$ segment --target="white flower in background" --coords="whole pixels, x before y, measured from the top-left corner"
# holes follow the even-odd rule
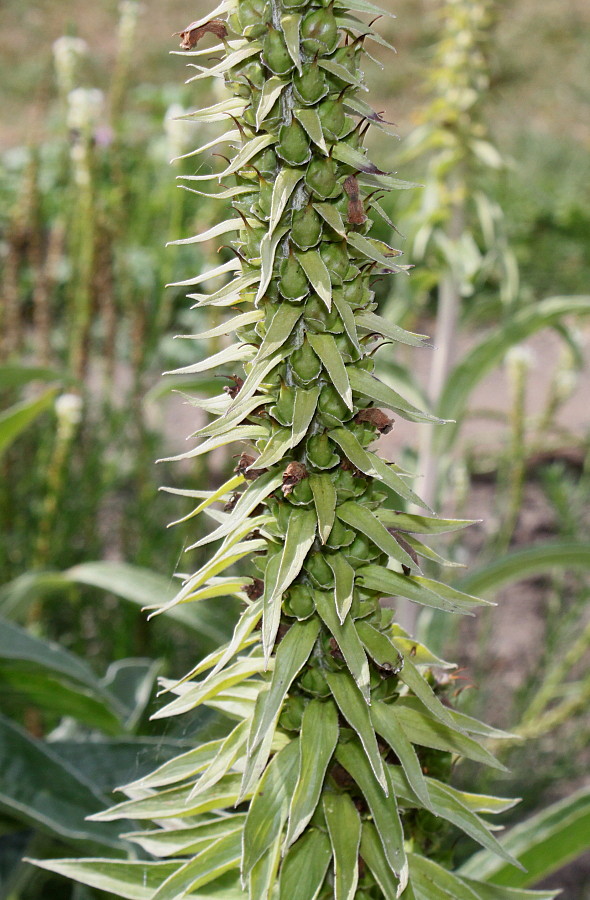
[[[180,117],[186,114],[187,110],[177,103],[173,103],[167,108],[164,119],[164,127],[167,143],[167,152],[169,159],[173,160],[187,152],[194,134],[194,130],[190,126],[190,122]]]
[[[535,366],[536,360],[535,355],[531,348],[525,345],[521,344],[509,349],[505,356],[504,360],[508,375],[511,381],[517,382],[528,372]]]
[[[82,417],[83,401],[79,395],[72,393],[65,393],[56,398],[54,407],[58,422],[59,427],[63,427],[72,428],[80,422]]]
[[[104,93],[97,88],[84,88],[80,87],[72,90],[68,93],[67,127],[86,133],[90,133],[96,125],[103,111],[104,103]]]
[[[120,47],[123,52],[128,52],[132,45],[135,37],[139,15],[142,9],[141,4],[135,0],[121,0],[118,7],[119,13],[119,20],[118,35]]]
[[[53,52],[56,75],[59,90],[62,96],[67,96],[74,86],[77,65],[80,58],[87,54],[88,46],[82,38],[69,36],[62,36],[53,42]]]

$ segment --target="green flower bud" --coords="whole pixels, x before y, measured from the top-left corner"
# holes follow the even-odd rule
[[[296,98],[304,105],[314,105],[326,95],[328,90],[324,73],[315,61],[310,66],[305,66],[302,73],[295,74],[293,78],[293,85]]]
[[[332,468],[340,463],[340,457],[334,451],[334,446],[329,439],[327,434],[324,432],[309,437],[306,443],[306,451],[308,462],[315,468],[324,470]]]
[[[289,694],[284,702],[279,720],[279,726],[288,731],[300,731],[302,719],[306,704],[305,699],[300,695]]]
[[[343,547],[347,547],[353,542],[356,533],[345,525],[340,519],[336,518],[329,536],[326,542],[326,546],[332,549],[336,550]]]
[[[287,498],[289,502],[290,502],[297,506],[305,506],[313,504],[313,493],[308,478],[304,478],[292,488]]]
[[[315,603],[313,597],[313,590],[309,585],[297,584],[291,586],[288,590],[285,597],[284,606],[285,613],[290,616],[295,617],[301,620],[305,619],[312,615],[315,611]]]
[[[283,36],[281,32],[271,26],[268,29],[262,43],[262,58],[265,65],[276,75],[285,75],[293,69],[294,64],[289,53]],[[245,1],[241,0],[241,4]]]
[[[334,51],[339,41],[339,33],[337,23],[334,15],[330,9],[320,9],[308,13],[303,20],[301,26],[301,38],[303,49],[309,54],[328,54]]]
[[[336,166],[332,159],[323,157],[313,157],[309,164],[305,178],[305,183],[316,195],[322,199],[326,199],[332,195],[337,185],[336,170]]]
[[[265,0],[241,0],[238,7],[238,11],[237,15],[240,28],[239,33],[246,37],[256,38],[260,37],[265,33],[272,16],[270,3]]]
[[[302,250],[313,248],[318,244],[322,233],[323,221],[311,204],[303,208],[293,212],[290,238]]]
[[[333,586],[334,582],[334,576],[332,570],[326,561],[323,552],[316,552],[307,558],[304,567],[305,571],[315,585],[320,588],[328,588]]]
[[[318,110],[324,136],[328,141],[333,142],[337,141],[344,128],[346,118],[342,100],[338,100],[326,99],[319,105]]]
[[[295,389],[291,386],[282,383],[279,392],[279,396],[275,405],[270,408],[270,413],[281,425],[288,426],[292,424],[293,418],[293,411],[295,396]]]
[[[318,668],[308,668],[298,682],[301,689],[312,696],[317,697],[321,699],[331,697],[331,692],[324,675]]]
[[[311,152],[309,144],[309,139],[305,130],[297,120],[293,119],[290,125],[284,125],[280,128],[279,135],[279,142],[277,146],[277,152],[285,161],[291,165],[301,165],[308,161],[311,156]]]
[[[348,253],[345,241],[324,241],[320,248],[320,254],[330,274],[331,278],[333,284],[340,284],[349,267]]]
[[[353,413],[348,408],[346,404],[336,389],[331,383],[323,387],[320,393],[318,404],[318,418],[321,424],[330,427],[337,427],[352,417]]]
[[[327,312],[325,305],[321,299],[313,293],[306,302],[304,313],[304,319],[307,326],[312,330],[316,332],[328,332],[336,334],[343,331],[344,327],[337,310],[334,308],[329,312]]]
[[[281,294],[285,299],[293,301],[301,300],[309,294],[310,287],[307,278],[303,269],[292,253],[281,262],[279,289]]]
[[[322,370],[322,366],[320,360],[312,349],[308,341],[304,340],[303,345],[292,353],[290,357],[290,362],[294,376],[303,385],[316,381]]]
[[[367,484],[366,479],[356,476],[348,469],[339,468],[332,479],[337,492],[337,497],[338,503],[360,496],[366,488]]]

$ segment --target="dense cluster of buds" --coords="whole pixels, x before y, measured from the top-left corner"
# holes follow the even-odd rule
[[[163,683],[172,699],[155,716],[178,716],[203,704],[223,713],[231,723],[225,736],[197,747],[125,789],[131,798],[95,818],[149,820],[157,825],[129,837],[160,862],[120,864],[149,880],[149,900],[195,897],[366,900],[370,898],[505,900],[529,895],[483,885],[449,871],[445,828],[456,826],[484,846],[511,860],[480,814],[504,810],[512,801],[462,792],[448,785],[452,758],[460,756],[499,767],[479,740],[499,733],[442,703],[445,688],[431,672],[451,667],[402,630],[382,597],[402,597],[431,608],[464,614],[483,602],[422,575],[420,558],[442,560],[421,537],[455,530],[469,523],[406,512],[406,504],[420,504],[403,471],[369,448],[393,423],[382,407],[412,422],[433,421],[374,375],[373,353],[383,342],[421,345],[425,339],[379,317],[371,284],[377,275],[401,272],[398,250],[371,236],[372,213],[388,219],[378,200],[380,192],[407,186],[369,161],[362,139],[369,125],[386,128],[384,120],[361,98],[364,44],[384,40],[355,13],[381,14],[369,0],[224,0],[209,18],[193,23],[180,34],[188,55],[211,57],[215,51],[194,49],[202,35],[214,34],[224,55],[194,77],[223,76],[232,96],[191,116],[196,122],[234,122],[222,138],[232,149],[222,172],[187,176],[188,183],[219,181],[219,199],[232,201],[232,218],[180,243],[194,243],[233,233],[234,259],[184,283],[193,286],[230,272],[233,278],[211,294],[190,294],[197,307],[216,306],[230,311],[229,319],[196,337],[236,334],[236,342],[179,372],[195,373],[222,366],[244,369],[218,397],[194,400],[212,418],[197,434],[199,443],[184,459],[230,444],[242,454],[231,478],[217,490],[199,492],[198,511],[210,516],[214,525],[194,546],[216,545],[215,551],[166,606],[234,595],[244,602],[231,639],[178,681]],[[90,884],[91,861],[70,870]],[[233,575],[236,563],[251,566],[250,575]]]

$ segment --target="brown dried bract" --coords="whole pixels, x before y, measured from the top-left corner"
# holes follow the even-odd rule
[[[284,496],[288,496],[292,491],[295,486],[308,476],[308,472],[304,465],[295,461],[290,463],[289,463],[283,475],[282,484],[282,489]]]
[[[249,600],[254,601],[258,599],[263,594],[264,590],[264,583],[261,579],[257,578],[253,578],[252,583],[245,586],[244,590]]]
[[[360,423],[367,423],[378,429],[381,434],[388,434],[392,429],[395,421],[380,409],[376,408],[369,408],[359,411],[355,417],[355,422]]]
[[[263,468],[259,469],[253,469],[249,468],[255,461],[255,457],[243,452],[240,457],[237,465],[234,470],[235,474],[242,475],[246,480],[253,481],[268,470]]]
[[[228,502],[224,505],[223,510],[225,512],[231,512],[235,507],[241,495],[239,492],[234,492],[231,496]]]
[[[235,399],[244,384],[244,380],[240,377],[235,374],[228,376],[230,380],[234,382],[234,384],[230,386],[224,386],[223,391],[229,395],[231,399]]]
[[[213,34],[221,40],[225,39],[228,32],[226,24],[221,20],[217,19],[213,19],[201,25],[195,22],[189,24],[183,31],[174,33],[182,38],[180,44],[181,49],[188,50],[192,49],[205,34],[209,33]]]
[[[343,186],[349,198],[347,219],[350,224],[360,225],[364,223],[367,219],[359,188],[358,180],[355,175],[350,175],[344,181]]]

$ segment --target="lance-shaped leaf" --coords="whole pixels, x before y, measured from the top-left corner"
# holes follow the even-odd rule
[[[389,745],[399,760],[406,775],[408,782],[424,807],[432,811],[431,803],[426,783],[420,762],[414,748],[394,714],[395,704],[387,704],[382,701],[378,701],[371,707],[371,718],[376,731]]]
[[[302,314],[302,308],[294,305],[282,304],[273,317],[266,333],[262,344],[256,356],[257,361],[265,358],[278,350],[290,336],[298,320]]]
[[[428,790],[435,813],[458,827],[480,844],[490,850],[509,863],[524,871],[524,869],[518,862],[498,841],[490,832],[489,826],[485,823],[460,800],[457,792],[433,778],[427,778]],[[411,803],[419,803],[418,799],[408,784],[405,774],[401,768],[396,766],[388,766],[388,772],[397,795],[402,799]]]
[[[317,110],[313,107],[298,109],[294,112],[295,116],[299,121],[311,139],[320,149],[326,156],[328,152],[323,133],[322,124]]]
[[[181,782],[202,772],[215,758],[223,743],[223,738],[205,743],[164,763],[154,771],[121,789],[130,795],[137,790],[144,790],[167,786]]]
[[[285,455],[291,447],[292,441],[292,434],[290,429],[279,427],[274,431],[260,456],[255,461],[249,468],[253,469],[270,467],[284,459]]]
[[[497,885],[485,883],[468,878],[460,877],[460,882],[469,887],[475,892],[478,900],[552,900],[561,895],[561,890],[559,889],[541,891],[537,890],[533,891],[510,887],[504,887]]]
[[[206,492],[206,496],[201,503],[185,516],[170,524],[179,524],[193,518],[213,503],[225,497],[232,492],[236,490],[245,480],[243,476],[235,474],[215,491]]]
[[[220,877],[228,871],[239,867],[241,856],[241,834],[237,832],[232,832],[220,837],[208,847],[186,862],[173,874],[168,877],[154,894],[152,900],[176,900]]]
[[[246,359],[251,359],[254,354],[253,348],[243,344],[237,344],[226,348],[217,353],[196,363],[166,372],[165,375],[175,375],[194,374],[211,369],[229,362],[237,362]]]
[[[428,340],[427,335],[416,334],[405,330],[399,326],[386,320],[372,312],[362,312],[356,318],[357,326],[369,332],[378,334],[395,341],[417,347],[422,347]]]
[[[234,272],[241,269],[241,264],[240,260],[234,258],[212,269],[206,269],[196,276],[182,281],[168,283],[165,287],[179,287],[197,285],[201,283],[206,282],[229,272]]]
[[[382,242],[364,236],[356,232],[350,232],[347,238],[348,242],[361,256],[361,258],[368,258],[373,260],[386,270],[397,272],[402,271],[400,267],[394,264],[391,260],[399,256],[401,252],[392,248]]]
[[[293,412],[292,435],[291,447],[296,447],[306,434],[313,418],[316,409],[319,396],[319,388],[314,387],[307,389],[299,388],[296,393]]]
[[[261,475],[250,484],[247,489],[241,496],[236,505],[224,523],[208,535],[196,542],[191,548],[192,549],[222,538],[229,534],[235,528],[244,521],[259,504],[281,484],[283,475],[270,471]]]
[[[389,866],[403,884],[407,879],[407,861],[404,846],[404,834],[400,819],[393,785],[387,768],[386,773],[387,795],[383,790],[358,743],[353,740],[339,746],[336,753],[337,759],[352,777],[360,788],[367,803],[380,838]]]
[[[252,56],[260,52],[261,46],[259,42],[253,41],[237,49],[233,53],[228,53],[222,61],[209,68],[203,68],[194,64],[189,64],[191,67],[200,69],[198,74],[188,79],[184,82],[188,84],[208,76],[213,77],[222,74]]]
[[[249,809],[244,829],[243,844],[243,875],[248,874],[254,865],[258,862],[281,832],[287,819],[290,802],[297,777],[299,758],[298,741],[292,741],[273,757],[265,771]]]
[[[172,245],[186,245],[206,242],[221,235],[240,230],[244,227],[244,221],[239,217],[224,221],[213,226],[209,229],[196,235],[190,237],[169,242],[167,246]],[[254,224],[254,220],[250,221]]]
[[[282,350],[269,358],[262,361],[254,361],[249,370],[246,378],[236,398],[228,409],[228,413],[236,413],[242,410],[246,404],[261,385],[268,374],[281,362],[285,355]]]
[[[314,595],[317,611],[336,641],[349,670],[355,681],[366,703],[370,702],[369,668],[365,652],[352,619],[348,618],[341,625],[335,606],[333,594],[315,590]]]
[[[302,64],[300,48],[300,31],[301,15],[297,14],[288,14],[281,16],[281,26],[287,49],[292,60],[300,73],[302,73]]]
[[[337,615],[341,624],[343,624],[350,610],[353,599],[353,593],[355,577],[355,571],[347,561],[342,553],[335,553],[327,555],[326,560],[332,571],[334,576],[334,597]]]
[[[366,90],[362,84],[362,73],[351,71],[341,64],[330,58],[319,58],[318,61],[319,66],[345,83],[359,87]]]
[[[334,523],[337,498],[336,491],[331,477],[327,474],[313,474],[309,476],[309,484],[312,491],[318,522],[318,532],[322,543],[325,544],[328,538]]]
[[[248,288],[259,282],[261,276],[257,273],[238,277],[212,294],[189,294],[188,297],[197,301],[191,308],[192,309],[210,306],[222,307],[231,306],[245,301],[246,297],[245,293]]]
[[[332,148],[332,156],[355,170],[378,174],[385,174],[372,163],[365,154],[342,141],[338,141]],[[361,245],[351,240],[352,245],[358,250]],[[399,251],[396,251],[395,255],[400,255]],[[367,257],[370,254],[366,253]],[[358,234],[353,232],[354,235]]]
[[[269,232],[273,232],[277,226],[284,211],[287,203],[299,181],[303,176],[304,172],[300,169],[285,167],[280,170],[274,185],[271,200],[271,208],[269,226]]]
[[[400,883],[393,872],[386,856],[376,828],[372,822],[365,820],[362,824],[362,835],[360,847],[360,853],[363,860],[370,870],[383,894],[384,900],[396,900],[400,895]]]
[[[128,900],[151,900],[154,893],[164,881],[178,869],[180,864],[178,860],[171,862],[118,861],[110,859],[62,859],[58,860],[34,860],[35,866],[64,876],[69,879]]]
[[[225,689],[243,681],[254,675],[259,674],[265,671],[264,661],[259,657],[248,657],[244,659],[238,659],[235,663],[219,672],[214,676],[210,676],[200,682],[195,683],[187,682],[173,686],[172,692],[180,695],[174,700],[154,713],[151,718],[156,719],[165,718],[181,714],[190,711]]]
[[[447,709],[442,703],[432,689],[430,685],[417,668],[409,656],[403,656],[403,666],[399,673],[399,677],[407,686],[420,700],[433,716],[434,718],[451,728],[457,727]],[[381,648],[380,646],[377,652],[380,652]],[[377,644],[375,640],[373,646]],[[395,653],[397,656],[397,649]]]
[[[314,209],[319,213],[327,224],[338,234],[342,237],[346,237],[346,230],[341,215],[332,203],[323,203],[317,202],[313,204]]]
[[[371,511],[357,502],[350,500],[338,506],[337,511],[338,518],[362,533],[380,549],[394,559],[411,570],[416,570],[416,563],[374,515]]]
[[[469,614],[472,607],[481,603],[472,602],[467,606],[461,606],[448,600],[429,588],[423,582],[427,579],[423,579],[416,576],[406,576],[377,565],[369,565],[357,569],[357,577],[361,578],[364,585],[371,590],[379,591],[384,596],[400,596],[428,607],[458,614]]]
[[[445,519],[432,516],[417,515],[383,508],[376,511],[376,515],[386,526],[395,528],[395,530],[404,532],[435,535],[460,530],[476,522],[478,520]]]
[[[252,310],[238,315],[224,322],[201,333],[186,335],[177,335],[176,339],[194,340],[199,341],[208,339],[212,337],[224,336],[246,325],[254,323],[264,318],[264,314],[262,310]],[[209,280],[204,278],[202,280]]]
[[[251,160],[252,158],[275,142],[277,138],[270,134],[263,134],[252,138],[246,142],[240,151],[220,176],[221,177],[226,177],[237,172]]]
[[[332,286],[329,272],[324,262],[319,254],[316,250],[308,250],[308,251],[296,253],[295,256],[302,267],[313,289],[325,304],[328,310],[331,310],[332,296]]]
[[[289,850],[283,862],[281,869],[279,884],[279,900],[315,900],[320,891],[331,859],[331,847],[329,838],[326,834],[315,828],[310,828]]]
[[[394,466],[387,463],[374,453],[367,451],[370,460],[377,473],[377,477],[385,484],[398,494],[401,498],[416,505],[429,510],[427,504],[409,487],[404,480],[396,470]]]
[[[335,672],[325,671],[325,676],[331,691],[342,714],[357,734],[360,740],[376,778],[383,792],[387,792],[388,785],[373,726],[370,718],[369,709],[366,702],[351,676],[345,672]]]
[[[237,725],[223,741],[214,759],[207,767],[206,771],[197,781],[190,798],[197,796],[214,785],[227,773],[243,750],[247,741],[249,724],[247,719]]]
[[[259,861],[254,865],[249,874],[248,880],[249,896],[250,900],[269,900],[277,881],[277,875],[278,869],[281,859],[281,852],[282,836],[280,833],[274,842]]]
[[[221,817],[214,816],[204,819],[194,826],[168,830],[160,829],[129,833],[123,836],[128,840],[139,845],[150,855],[160,858],[167,858],[197,853],[209,846],[220,837],[230,833],[242,831],[246,814],[238,813]]]
[[[310,821],[319,802],[326,772],[338,741],[339,731],[337,707],[331,702],[324,702],[313,698],[305,709],[302,720],[299,742],[300,755],[298,777],[290,807],[287,834],[285,841],[286,848],[297,840]]]
[[[371,14],[379,16],[385,16],[393,19],[397,17],[389,10],[387,10],[374,4],[368,0],[338,0],[337,6],[343,8]]]
[[[450,872],[432,861],[416,853],[409,855],[411,879],[411,884],[416,900],[480,900],[480,893],[476,892]]]
[[[376,476],[377,472],[369,455],[363,448],[358,440],[350,431],[345,428],[334,428],[329,433],[329,437],[338,444],[352,464],[361,471],[370,476]]]
[[[441,419],[421,411],[405,400],[394,390],[364,370],[349,366],[349,377],[351,386],[353,390],[378,404],[394,410],[409,421],[420,423],[421,422],[443,424]]]
[[[347,371],[333,336],[327,333],[321,334],[314,334],[308,331],[307,338],[314,352],[318,355],[334,386],[350,410],[353,410],[352,394]]]
[[[294,622],[278,646],[274,662],[273,674],[269,690],[261,695],[260,702],[262,706],[260,719],[249,740],[248,754],[252,755],[275,720],[281,709],[286,695],[293,681],[309,657],[320,630],[320,623],[315,617],[302,622]]]
[[[276,229],[272,232],[268,230],[262,239],[260,246],[261,261],[260,282],[258,290],[255,299],[256,306],[265,293],[270,283],[273,273],[273,267],[277,246],[288,230],[287,227],[281,227]]]
[[[315,511],[301,508],[296,508],[291,512],[284,544],[279,560],[276,575],[267,587],[265,582],[265,606],[263,630],[263,643],[266,660],[270,657],[279,623],[280,611],[280,604],[276,603],[300,572],[304,561],[315,539],[316,531],[316,516]],[[274,614],[268,615],[269,608],[274,610]],[[279,616],[275,614],[278,605]]]
[[[171,462],[194,458],[217,448],[236,441],[249,441],[268,436],[267,428],[259,425],[245,425],[243,426],[238,426],[229,434],[225,434],[211,438],[191,450],[173,457],[163,458],[157,462]]]
[[[345,300],[343,296],[336,292],[333,297],[334,304],[342,320],[347,335],[357,351],[361,354],[361,347],[357,332],[357,320],[353,311],[349,303]]]
[[[347,794],[323,793],[323,809],[330,838],[334,863],[334,900],[354,900],[359,877],[358,862],[359,849],[361,838],[361,820],[352,799]]]
[[[389,637],[396,648],[404,655],[409,654],[417,665],[426,665],[432,667],[441,667],[447,669],[455,669],[458,665],[446,661],[435,654],[428,648],[424,644],[409,637],[408,633],[398,623],[392,623],[388,632]]]
[[[240,408],[231,412],[224,410],[217,420],[204,427],[197,432],[197,436],[216,435],[225,433],[233,429],[237,424],[241,424],[245,418],[249,417],[254,411],[263,411],[264,407],[271,402],[271,398],[258,395],[256,395],[243,401]]]
[[[260,130],[262,124],[277,100],[287,85],[286,81],[276,76],[272,76],[264,81],[256,113],[256,129]]]

